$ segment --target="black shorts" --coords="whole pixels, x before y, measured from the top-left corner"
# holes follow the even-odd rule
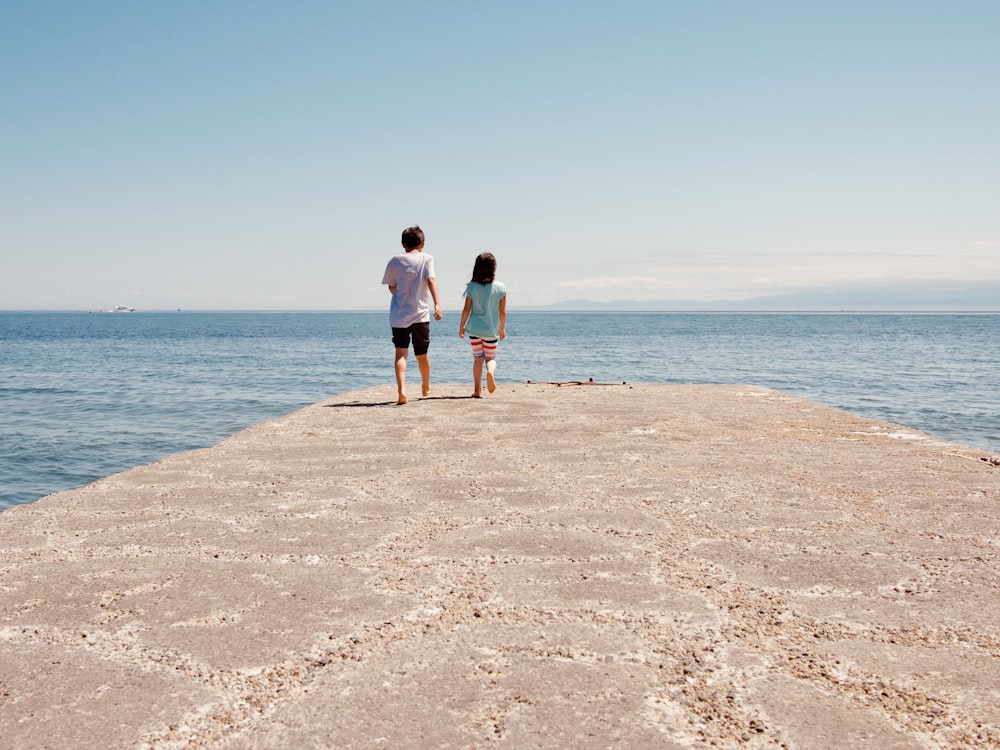
[[[412,335],[413,350],[416,356],[422,356],[428,352],[430,339],[430,323],[428,321],[413,324],[405,328],[392,327],[392,336],[395,347],[405,349],[409,347]]]

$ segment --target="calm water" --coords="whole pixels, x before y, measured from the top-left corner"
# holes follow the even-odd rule
[[[208,446],[241,429],[347,390],[393,383],[387,313],[138,313],[112,314],[64,313],[0,313],[0,510],[181,451]],[[499,381],[564,381],[742,383],[772,387],[863,415],[900,423],[991,452],[1000,452],[1000,314],[825,314],[520,313],[512,309],[499,361]],[[432,363],[435,382],[467,382],[472,375],[467,343],[456,337],[458,314],[454,311],[432,327]]]

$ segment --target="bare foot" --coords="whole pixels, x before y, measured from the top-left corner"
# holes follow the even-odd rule
[[[493,393],[496,389],[496,385],[494,377],[491,372],[487,372],[486,378],[487,380],[487,389],[489,393]]]
[[[429,385],[422,387],[422,395],[423,397],[427,397],[431,394],[431,389]]]
[[[474,393],[470,396],[473,398],[477,398],[478,399],[482,398],[481,393]]]
[[[397,405],[402,405],[408,403],[407,398],[405,394],[399,394],[397,402]]]

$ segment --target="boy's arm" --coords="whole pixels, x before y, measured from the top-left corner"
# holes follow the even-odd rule
[[[471,312],[472,304],[471,298],[466,297],[459,328],[459,337],[464,339],[465,329],[465,325]]]
[[[390,294],[394,294],[397,285],[394,283],[396,274],[394,273],[393,260],[390,260],[387,264],[383,275],[382,284],[388,287]]]
[[[506,295],[499,300],[499,322],[498,335],[501,340],[506,338],[505,330],[506,316]]]
[[[437,285],[435,278],[429,278],[427,281],[428,288],[430,291],[434,304],[434,316],[435,320],[442,320],[442,311],[439,302]]]

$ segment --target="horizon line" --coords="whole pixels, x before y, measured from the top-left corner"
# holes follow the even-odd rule
[[[788,314],[819,313],[837,314],[844,313],[1000,313],[1000,305],[958,306],[941,305],[915,306],[832,306],[776,308],[708,307],[678,307],[674,308],[658,307],[643,308],[631,307],[603,307],[615,303],[591,303],[596,307],[560,307],[563,303],[555,303],[547,305],[529,305],[510,309],[522,312],[545,313],[689,313],[784,313]],[[318,314],[337,313],[389,313],[383,307],[343,308],[257,308],[253,307],[211,308],[182,308],[164,307],[134,308],[131,312],[67,307],[63,308],[0,308],[0,313],[33,313],[108,314],[122,316],[139,313],[314,313]],[[460,312],[462,308],[442,308],[447,312]]]

